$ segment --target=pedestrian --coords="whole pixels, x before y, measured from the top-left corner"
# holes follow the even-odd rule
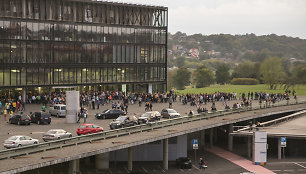
[[[7,116],[7,110],[5,109],[3,110],[4,116],[4,121],[7,121],[7,118],[6,120]]]
[[[84,119],[84,123],[86,123],[87,115],[86,110],[84,108],[83,115]]]
[[[25,102],[22,102],[22,109],[20,110],[25,111]]]
[[[152,111],[152,108],[153,106],[151,101],[149,104],[150,111]]]
[[[173,100],[170,96],[169,101],[169,108],[172,108]]]
[[[202,158],[200,158],[199,166],[200,170],[203,170],[204,168],[204,162]]]
[[[43,103],[42,110],[44,113],[46,111],[46,107]]]

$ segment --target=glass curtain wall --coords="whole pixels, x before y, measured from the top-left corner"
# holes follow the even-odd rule
[[[84,2],[64,0],[1,0],[0,6],[0,87],[13,86],[42,86],[65,85],[100,84],[115,83],[142,82],[150,83],[159,82],[166,83],[167,17],[167,8],[159,7],[151,7],[105,3],[99,2]]]

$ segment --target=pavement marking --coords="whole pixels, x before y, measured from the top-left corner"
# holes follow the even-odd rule
[[[128,169],[125,167],[124,168],[128,174],[129,173],[130,173]]]
[[[161,172],[166,173],[165,170],[163,170],[159,165],[158,167],[163,171]]]
[[[283,170],[270,170],[274,172],[279,172]]]
[[[283,170],[286,172],[294,172],[294,170],[290,169],[288,170]]]
[[[44,132],[32,132],[29,134],[42,134],[46,132]]]
[[[179,170],[182,172],[184,172],[184,170],[182,169]]]
[[[298,163],[295,162],[293,163],[301,167],[306,169],[306,167]]]
[[[148,172],[142,165],[142,169],[143,169],[145,173],[149,173]]]
[[[202,170],[200,169],[194,165],[191,166],[200,171]]]

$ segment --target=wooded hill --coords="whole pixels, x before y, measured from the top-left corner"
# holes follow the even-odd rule
[[[297,60],[306,60],[306,39],[295,38],[286,36],[279,36],[274,34],[259,36],[254,35],[256,34],[234,35],[227,34],[205,35],[199,34],[189,35],[189,36],[181,32],[176,32],[178,33],[168,35],[168,48],[170,51],[169,57],[188,56],[189,50],[192,49],[198,49],[199,53],[198,59],[202,60],[212,58],[229,58],[235,61],[248,60],[256,62],[262,62],[266,57],[276,56],[282,58],[294,58]],[[212,54],[212,50],[217,53],[219,54]]]

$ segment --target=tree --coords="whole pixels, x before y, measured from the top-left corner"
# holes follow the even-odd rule
[[[219,84],[224,84],[230,81],[230,77],[229,68],[226,64],[223,63],[221,64],[217,67],[216,74],[216,82]]]
[[[183,57],[178,57],[176,60],[176,64],[178,68],[180,68],[184,66],[185,64],[185,58]]]
[[[214,73],[209,69],[204,66],[199,66],[201,67],[198,67],[194,73],[195,78],[194,81],[196,85],[196,88],[200,88],[208,86],[214,83]]]
[[[280,84],[284,76],[284,71],[282,65],[281,59],[277,57],[272,57],[265,59],[264,62],[263,62],[260,67],[260,72],[262,76],[264,82],[269,85],[270,89],[276,89],[278,83],[279,84]]]
[[[232,74],[232,78],[254,78],[258,79],[259,77],[258,70],[259,64],[257,63],[252,62],[248,61],[244,61],[234,68],[234,70]]]
[[[182,67],[182,68],[177,69],[174,75],[173,76],[173,81],[174,87],[175,85],[177,89],[182,90],[186,87],[185,86],[189,85],[190,83],[191,72],[186,68]]]

